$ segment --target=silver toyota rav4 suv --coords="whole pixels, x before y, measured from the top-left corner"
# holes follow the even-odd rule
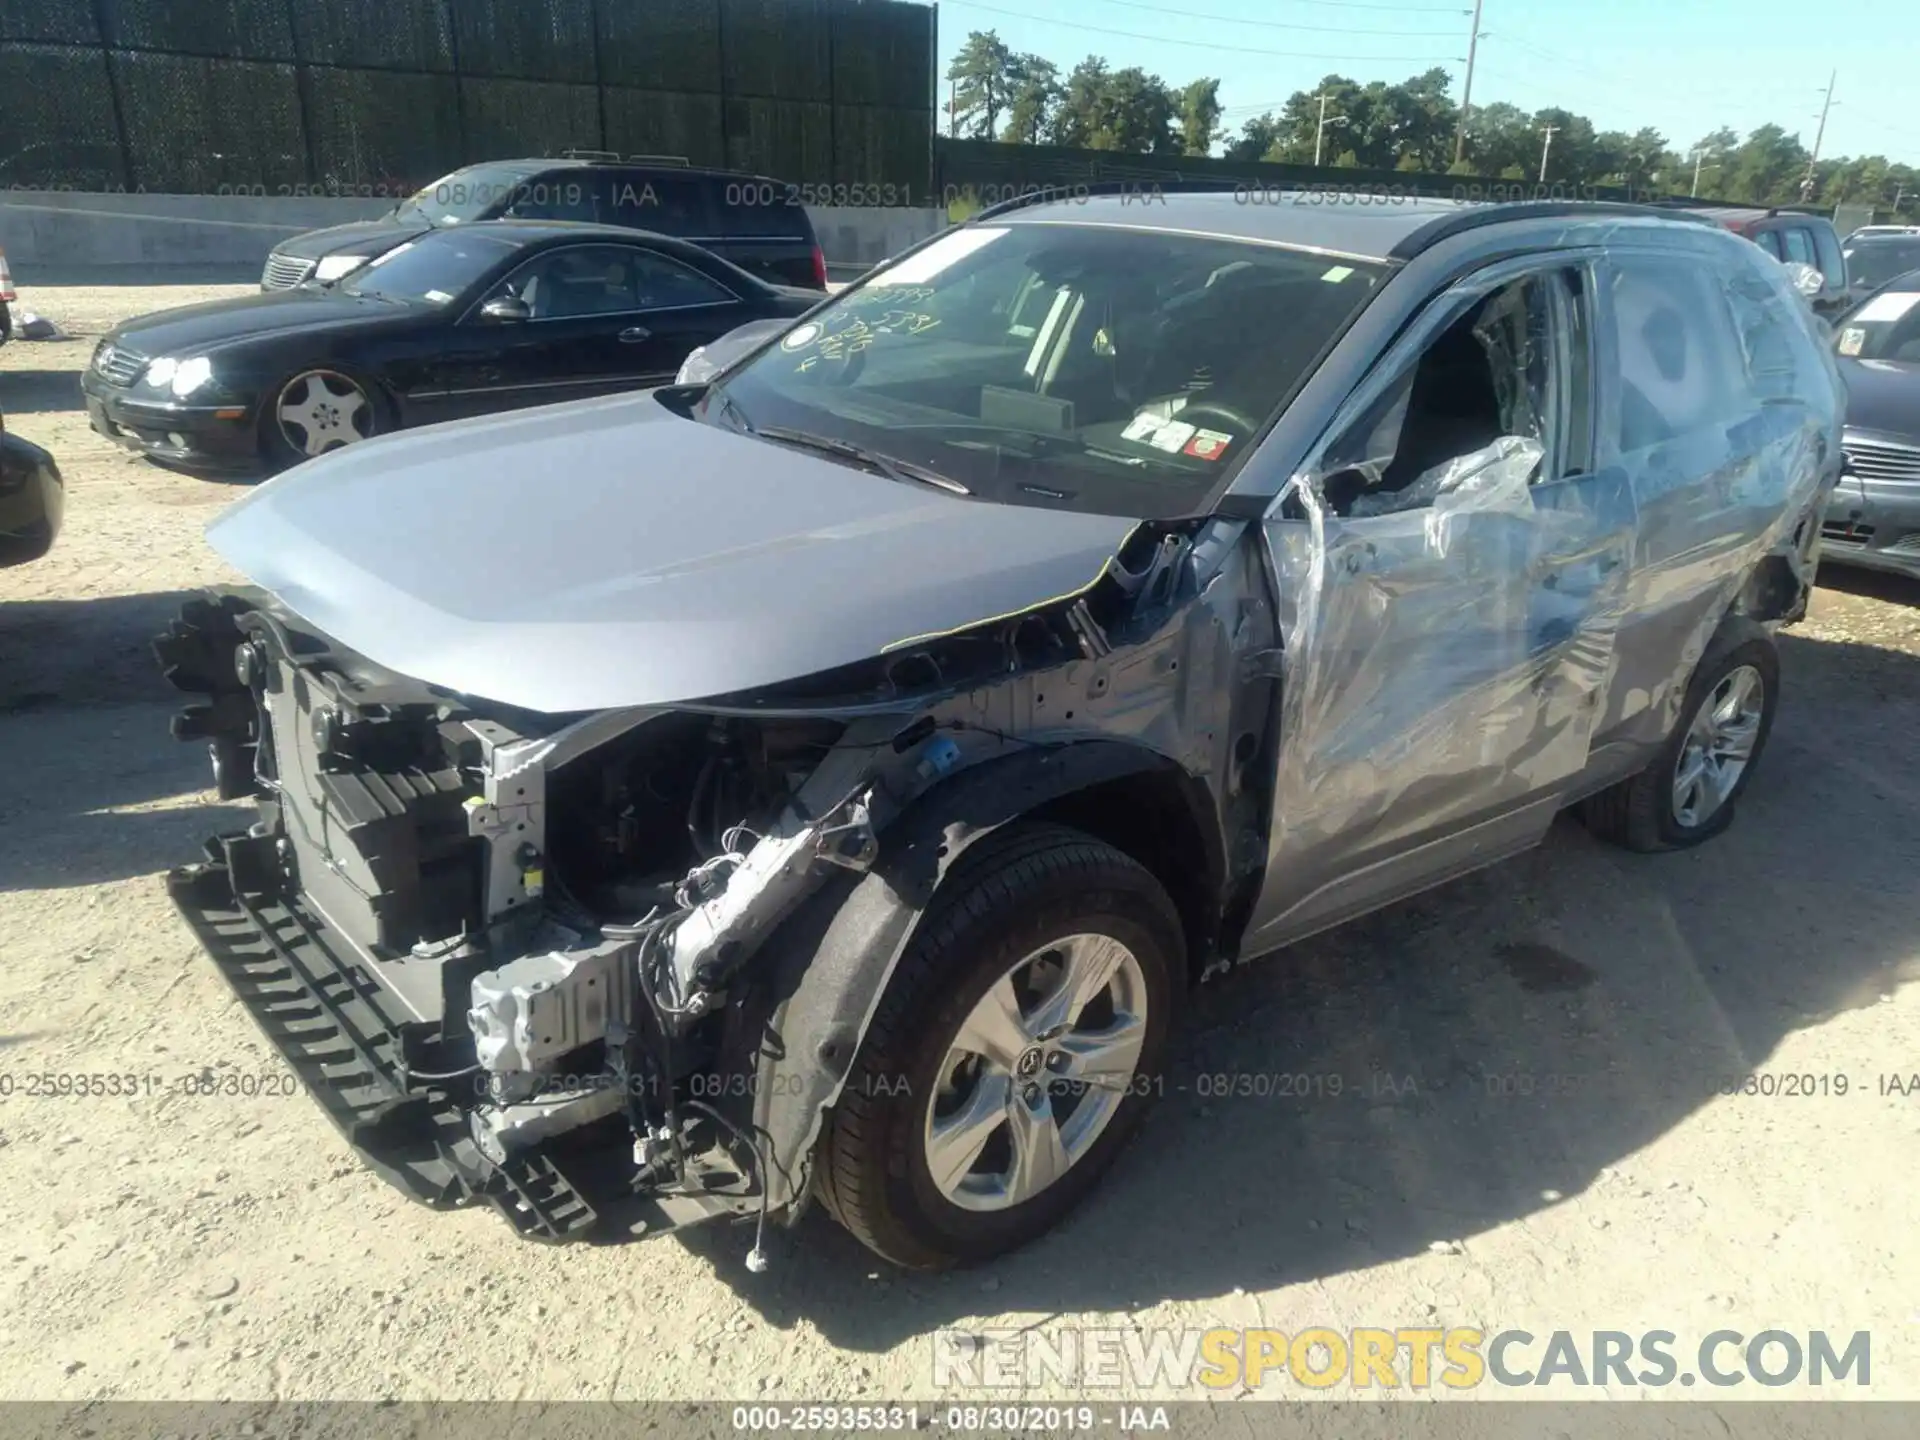
[[[487,1201],[530,1238],[661,1232],[717,1217],[790,1222],[813,1196],[879,1255],[921,1269],[986,1259],[1043,1233],[1093,1187],[1158,1091],[1188,987],[1237,964],[1534,845],[1563,808],[1633,850],[1685,848],[1725,828],[1760,758],[1781,690],[1772,629],[1804,613],[1824,501],[1841,465],[1842,389],[1779,264],[1714,224],[1632,207],[1131,195],[1013,205],[944,232],[692,384],[401,433],[300,466],[228,509],[208,535],[254,585],[194,600],[156,647],[174,682],[201,697],[174,731],[209,743],[221,794],[257,797],[258,821],[169,878],[175,901],[245,1005],[373,1169],[434,1206]]]

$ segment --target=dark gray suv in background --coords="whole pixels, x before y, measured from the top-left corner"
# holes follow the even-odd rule
[[[277,244],[265,264],[260,285],[266,290],[287,289],[308,280],[329,281],[342,277],[378,255],[433,228],[491,219],[568,220],[648,230],[693,242],[767,281],[825,291],[826,263],[804,205],[802,188],[760,176],[690,167],[684,161],[577,154],[565,158],[504,160],[469,166],[439,178],[377,220],[354,222],[301,234]]]
[[[925,1269],[990,1258],[1045,1231],[1091,1188],[1158,1093],[1187,989],[1222,970],[1536,844],[1569,805],[1603,836],[1639,851],[1694,846],[1727,826],[1761,756],[1781,688],[1772,631],[1803,613],[1840,450],[1842,393],[1834,361],[1779,264],[1720,228],[1656,209],[1295,197],[1274,206],[1194,193],[1031,204],[987,212],[888,263],[706,382],[382,437],[312,462],[243,499],[209,527],[212,545],[256,584],[192,602],[157,648],[174,683],[202,698],[175,733],[210,745],[223,795],[256,797],[259,819],[169,878],[175,900],[238,995],[373,1168],[430,1204],[487,1201],[528,1236],[654,1233],[716,1217],[792,1220],[810,1195],[890,1261]]]

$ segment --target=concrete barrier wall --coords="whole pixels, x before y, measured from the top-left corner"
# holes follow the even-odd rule
[[[379,216],[391,208],[392,200],[11,191],[0,193],[0,241],[17,283],[52,283],[51,276],[87,271],[150,272],[157,281],[188,272],[233,271],[238,275],[256,275],[275,242],[306,230]],[[869,266],[945,227],[940,211],[875,207],[822,207],[809,209],[828,261],[838,269]]]

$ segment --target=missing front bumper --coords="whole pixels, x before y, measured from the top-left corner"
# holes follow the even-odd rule
[[[382,990],[330,947],[324,926],[292,899],[234,884],[257,868],[260,838],[238,834],[208,842],[208,861],[168,873],[169,895],[237,997],[360,1157],[382,1178],[434,1209],[488,1203],[524,1238],[546,1242],[614,1239],[671,1230],[738,1210],[718,1197],[662,1196],[638,1190],[626,1129],[618,1121],[510,1154],[497,1165],[482,1155],[448,1086],[471,1082],[470,1077],[439,1084],[404,1075],[402,1022]]]

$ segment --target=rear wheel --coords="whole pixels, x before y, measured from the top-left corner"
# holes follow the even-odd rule
[[[373,437],[381,428],[378,402],[366,384],[338,370],[316,368],[296,373],[274,392],[263,420],[269,456],[279,468]]]
[[[1625,848],[1649,852],[1683,848],[1700,843],[1725,829],[1733,821],[1735,802],[1750,781],[1771,727],[1779,695],[1778,657],[1772,638],[1756,625],[1744,624],[1729,629],[1709,650],[1697,668],[1682,706],[1681,721],[1652,763],[1639,774],[1588,799],[1581,807],[1582,818],[1594,833]]]
[[[829,1209],[862,1243],[901,1266],[929,1270],[986,1259],[1025,1244],[1059,1221],[1099,1179],[1160,1087],[1168,1037],[1186,971],[1183,933],[1171,902],[1152,874],[1113,847],[1062,826],[1023,826],[979,843],[948,878],[890,984],[822,1141],[817,1181]]]

